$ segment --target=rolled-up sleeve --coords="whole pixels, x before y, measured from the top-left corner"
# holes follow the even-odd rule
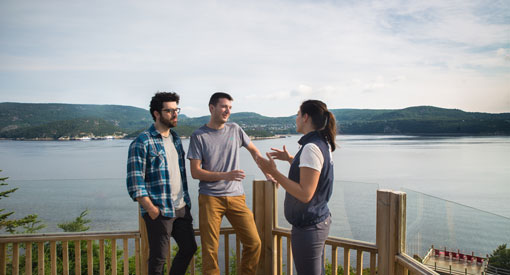
[[[126,181],[128,193],[133,200],[136,201],[136,198],[141,197],[148,196],[148,193],[146,189],[145,182],[146,158],[147,149],[144,143],[138,139],[135,139],[131,144],[129,148],[128,154],[127,169],[127,176]]]

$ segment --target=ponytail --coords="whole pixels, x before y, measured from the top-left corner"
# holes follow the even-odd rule
[[[335,140],[337,131],[336,124],[336,120],[334,116],[327,108],[326,104],[321,101],[317,100],[308,100],[304,101],[300,107],[301,115],[307,114],[312,118],[312,123],[315,128],[321,135],[331,146],[331,151],[334,151],[336,148]]]
[[[336,120],[333,114],[328,110],[327,109],[324,113],[326,118],[325,123],[323,129],[319,130],[319,131],[322,135],[327,140],[331,147],[331,151],[335,151],[336,147],[336,143],[335,142],[337,130],[336,125]]]

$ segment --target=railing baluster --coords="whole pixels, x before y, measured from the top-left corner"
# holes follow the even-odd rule
[[[337,261],[338,255],[338,248],[335,244],[334,246],[333,244],[331,252],[332,266],[332,275],[337,275],[338,263],[338,259]]]
[[[240,237],[239,239],[236,235],[236,258],[237,274],[241,274],[241,246]]]
[[[291,238],[289,237],[287,237],[287,274],[289,275],[293,275],[293,260],[291,242]]]
[[[123,249],[124,267],[124,275],[128,275],[129,273],[129,255],[128,240],[129,239],[125,238],[123,240]]]
[[[13,243],[12,248],[13,246],[12,263],[12,274],[15,275],[19,275],[19,243]]]
[[[69,246],[68,241],[62,241],[62,263],[63,275],[69,275]]]
[[[190,270],[190,274],[192,275],[195,275],[195,256],[193,256],[191,260],[190,267],[189,266]]]
[[[67,275],[71,274],[82,275],[82,269],[84,274],[110,274],[117,275],[118,271],[117,245],[116,239],[126,239],[126,274],[129,274],[129,254],[127,246],[128,239],[134,239],[139,253],[140,243],[140,234],[136,231],[128,232],[113,232],[69,233],[61,234],[57,233],[2,235],[0,237],[0,267],[6,266],[3,270],[0,270],[0,275],[8,273],[15,275],[23,274],[28,275],[36,274]],[[83,270],[81,259],[83,257],[81,245],[87,244],[87,265],[87,271]],[[104,251],[111,241],[112,245],[112,257],[110,257],[113,268],[106,270],[110,251]],[[96,240],[98,241],[99,255],[95,255],[94,248]],[[138,265],[137,270],[137,274],[143,273]],[[98,262],[94,262],[96,256],[100,256]],[[75,262],[73,266],[69,266],[71,261]],[[140,254],[136,260],[140,263]],[[99,268],[94,268],[94,264],[98,264]],[[33,271],[35,265],[37,270]],[[61,247],[61,254],[60,252],[59,244]],[[235,232],[231,229],[230,233]]]
[[[370,257],[370,273],[371,275],[375,275],[376,273],[376,262],[377,256],[375,252],[371,252]]]
[[[345,247],[344,250],[344,275],[350,275],[350,249],[347,247]]]
[[[141,249],[140,238],[135,238],[135,271],[137,275],[141,274],[141,267],[140,258]]]
[[[225,260],[225,274],[230,274],[229,269],[229,235],[230,234],[226,233],[224,235],[224,246]]]
[[[282,275],[283,269],[283,256],[282,241],[282,237],[281,235],[277,235],[277,247],[276,245],[277,253],[277,273],[278,275]]]
[[[112,239],[111,242],[111,259],[112,271],[112,275],[117,275],[117,248],[116,239]]]
[[[75,275],[81,275],[81,241],[74,241],[75,249]]]
[[[93,272],[93,244],[92,240],[88,240],[87,243],[87,267],[88,275],[94,275]]]
[[[167,267],[167,271],[169,271],[171,267],[172,261],[172,246],[171,239],[169,240],[168,253],[166,259]]]
[[[45,271],[44,264],[44,244],[43,242],[39,242],[37,243],[38,251],[38,274],[45,274],[44,271]]]
[[[104,239],[100,239],[99,242],[99,271],[100,275],[104,275],[105,273],[105,243]]]
[[[32,275],[32,243],[30,242],[26,242],[25,245],[26,249],[25,250],[25,273],[28,275]]]
[[[0,246],[0,273],[2,274],[6,274],[7,257],[7,244],[5,243],[1,243]]]
[[[51,275],[56,275],[57,273],[57,260],[56,245],[56,241],[51,241],[50,244],[50,249],[51,271]]]
[[[357,257],[356,261],[357,261],[356,267],[357,275],[362,275],[363,273],[363,251],[360,249],[358,249],[357,252]]]

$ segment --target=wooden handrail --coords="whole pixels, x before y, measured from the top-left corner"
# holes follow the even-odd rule
[[[140,237],[139,231],[112,231],[110,232],[73,232],[51,233],[28,234],[4,235],[0,235],[0,243],[32,242],[62,241],[88,240],[111,239],[115,238],[118,239]]]
[[[395,261],[402,266],[407,269],[413,274],[434,275],[440,275],[425,265],[421,263],[420,263],[408,255],[404,253],[402,253],[395,256]]]
[[[361,250],[365,252],[373,252],[377,253],[377,247],[375,243],[373,243],[345,238],[329,236],[326,241],[326,245],[333,245],[357,250]],[[278,228],[273,229],[273,234],[290,238],[291,234],[290,229],[286,228],[276,227]]]

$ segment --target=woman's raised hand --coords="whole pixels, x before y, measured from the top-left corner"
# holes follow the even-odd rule
[[[289,153],[287,150],[285,145],[283,145],[283,150],[281,150],[277,148],[272,148],[270,149],[274,151],[268,153],[272,159],[277,159],[279,160],[291,162],[293,160],[293,156],[289,154]]]

